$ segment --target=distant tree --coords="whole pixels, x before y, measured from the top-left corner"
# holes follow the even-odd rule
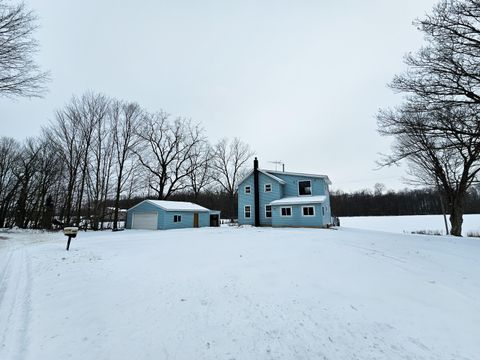
[[[9,4],[7,1],[0,0],[0,96],[18,96],[31,97],[40,96],[45,90],[45,84],[48,79],[48,73],[41,71],[33,58],[34,54],[38,51],[38,44],[33,35],[37,27],[36,23],[37,17],[33,12],[28,10],[23,1],[16,5]]]
[[[141,126],[137,130],[136,134],[141,140],[139,148],[136,152],[139,160],[145,171],[149,189],[153,190],[157,199],[167,199],[175,193],[183,191],[189,188],[188,176],[201,164],[191,161],[199,145],[206,141],[203,130],[197,125],[188,120],[180,118],[171,121],[165,112],[159,112],[152,114],[146,114]]]
[[[379,132],[383,135],[394,136],[396,141],[392,149],[392,155],[383,159],[383,165],[391,165],[404,159],[411,163],[413,174],[421,183],[439,188],[445,197],[450,217],[452,235],[461,236],[465,198],[469,189],[478,179],[480,167],[480,84],[480,3],[476,0],[452,0],[441,2],[435,6],[431,14],[415,23],[424,34],[427,44],[419,51],[406,57],[408,71],[395,77],[391,85],[393,89],[407,95],[402,106],[381,111],[378,116]]]
[[[378,196],[383,194],[386,190],[386,186],[384,184],[380,183],[376,183],[374,186],[374,194]]]
[[[190,167],[192,170],[188,175],[192,192],[194,196],[194,201],[196,202],[201,192],[205,191],[210,186],[214,180],[211,164],[212,164],[212,153],[213,151],[210,145],[206,140],[198,144],[193,150],[190,159]]]
[[[213,160],[212,165],[214,173],[214,178],[219,187],[228,194],[230,200],[231,212],[232,217],[235,212],[235,197],[238,187],[238,183],[246,173],[248,164],[254,154],[249,145],[243,142],[239,138],[235,138],[230,143],[228,139],[224,138],[217,143],[213,150]]]

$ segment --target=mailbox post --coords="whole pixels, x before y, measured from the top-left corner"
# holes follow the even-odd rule
[[[66,236],[68,236],[67,245],[66,250],[69,251],[69,250],[71,239],[76,237],[78,232],[78,227],[66,227],[63,229],[65,237]]]

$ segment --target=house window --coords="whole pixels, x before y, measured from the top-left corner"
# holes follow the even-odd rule
[[[178,223],[182,221],[182,216],[180,215],[174,215],[173,223],[174,221],[174,223]]]
[[[272,209],[271,205],[266,205],[265,208],[265,217],[267,218],[271,218],[272,216]]]
[[[280,213],[282,217],[288,217],[292,216],[292,208],[290,207],[281,207],[280,209]]]
[[[271,192],[272,190],[272,185],[270,184],[265,184],[264,188],[265,192]]]
[[[315,216],[315,210],[314,206],[305,206],[303,207],[302,208],[302,212],[303,216]]]
[[[245,194],[250,194],[251,192],[251,187],[249,186],[245,186]]]
[[[301,196],[306,195],[310,195],[312,194],[311,187],[311,181],[309,180],[303,180],[305,181],[300,181],[298,182],[299,190],[299,195]]]
[[[251,216],[251,207],[250,205],[246,205],[244,208],[244,217],[246,218],[250,218]]]
[[[325,208],[326,207],[322,206],[322,215],[325,215]]]

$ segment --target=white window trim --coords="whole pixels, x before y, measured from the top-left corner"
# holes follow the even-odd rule
[[[281,217],[292,217],[293,213],[293,210],[291,206],[284,206],[279,208],[280,216]],[[290,210],[290,215],[282,215],[282,209],[284,209],[285,208],[289,208]]]
[[[273,214],[273,209],[271,205],[265,205],[265,218],[270,219],[272,218]],[[270,217],[267,216],[267,206],[270,206]]]
[[[244,187],[244,194],[251,194],[251,186],[248,185]],[[247,192],[247,187],[249,190],[249,192]]]
[[[298,196],[312,196],[313,194],[312,184],[312,180],[306,179],[302,179],[297,182],[297,188]],[[300,193],[300,188],[299,183],[302,182],[306,182],[307,180],[310,184],[310,194],[306,194],[302,195]]]
[[[244,208],[244,218],[246,219],[250,219],[251,217],[251,205],[245,205]],[[246,214],[246,210],[248,206],[249,210],[249,215],[247,218]]]
[[[175,214],[173,218],[173,222],[175,223],[179,223],[182,222],[182,215],[178,214]],[[175,221],[175,217],[176,217],[180,220]]]
[[[307,205],[306,206],[302,206],[302,216],[305,217],[315,217],[316,215],[316,213],[315,206]],[[313,208],[313,215],[305,215],[304,212],[304,208]]]
[[[272,185],[271,183],[268,183],[264,184],[264,192],[272,192]],[[267,191],[267,185],[271,186],[270,187],[270,189],[271,190]]]

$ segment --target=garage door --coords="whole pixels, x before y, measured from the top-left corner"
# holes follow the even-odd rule
[[[156,230],[157,228],[157,213],[134,213],[133,215],[132,228],[135,229],[145,229]]]

